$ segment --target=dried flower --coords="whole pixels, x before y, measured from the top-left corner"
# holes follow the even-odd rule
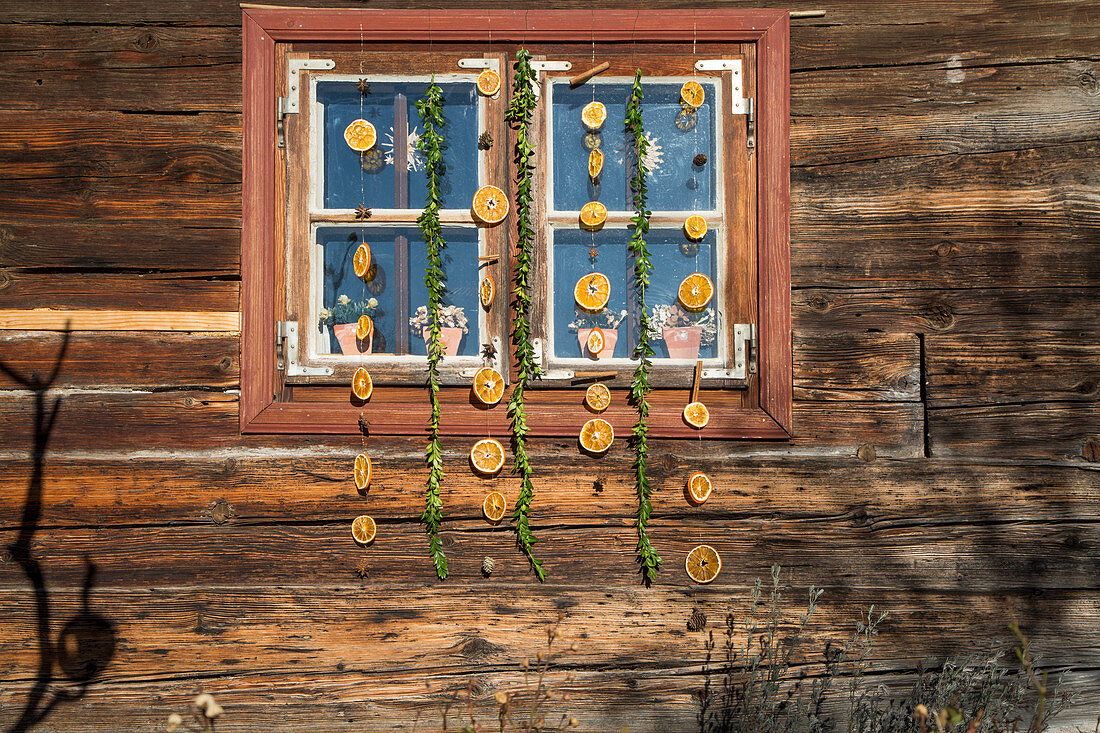
[[[575,319],[567,327],[572,330],[598,327],[608,329],[616,329],[625,319],[628,312],[624,309],[617,313],[605,307],[603,310],[593,313],[575,307]]]
[[[350,297],[345,294],[340,294],[337,298],[337,303],[341,305],[347,305],[351,301]]]
[[[367,303],[368,307],[372,308],[376,308],[378,305],[378,301],[377,299],[373,297],[369,299]]]
[[[183,722],[182,717],[177,713],[173,713],[169,715],[167,722],[166,730],[171,733],[177,729]]]
[[[715,341],[717,334],[717,319],[715,309],[707,308],[698,313],[688,312],[675,303],[671,305],[663,304],[652,307],[649,325],[651,330],[656,337],[663,337],[663,331],[676,328],[695,327],[702,328],[700,345],[709,345]]]
[[[494,141],[492,135],[488,132],[482,132],[478,139],[478,148],[482,150],[489,150],[492,146]]]

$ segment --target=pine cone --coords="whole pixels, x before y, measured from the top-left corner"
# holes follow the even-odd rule
[[[706,616],[699,608],[695,608],[692,613],[687,624],[688,631],[703,631],[706,625]]]
[[[484,558],[482,565],[482,573],[487,577],[491,575],[495,566],[495,562],[492,558],[488,556]]]
[[[478,147],[482,150],[489,150],[492,146],[494,141],[492,135],[488,132],[482,132],[478,139]]]

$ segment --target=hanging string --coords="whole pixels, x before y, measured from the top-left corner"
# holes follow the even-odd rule
[[[696,63],[698,58],[697,51],[697,21],[695,8],[693,11],[693,19],[692,64],[692,80],[696,81],[697,74]],[[697,167],[694,163],[693,157],[692,168],[692,210],[693,214],[697,212],[699,193],[696,171]],[[699,156],[699,143],[698,139],[699,131],[699,110],[694,110],[695,118],[695,125],[693,125],[693,156]],[[696,272],[699,272],[699,253],[702,243],[698,243],[695,248],[694,267]]]

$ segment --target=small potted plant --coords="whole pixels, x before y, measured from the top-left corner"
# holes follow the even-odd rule
[[[618,337],[618,328],[627,316],[627,311],[623,310],[617,313],[605,307],[599,312],[590,312],[575,307],[575,319],[567,327],[577,333],[581,356],[591,356],[597,360],[612,358]],[[600,353],[595,355],[589,355],[587,345],[589,336],[595,328],[602,329],[604,336],[604,347]]]
[[[698,359],[701,346],[708,346],[714,343],[717,335],[717,323],[715,310],[709,307],[697,313],[685,310],[678,304],[658,305],[653,308],[650,326],[655,333],[660,333],[664,338],[669,358],[688,359]]]
[[[343,354],[368,354],[373,352],[374,331],[365,339],[361,340],[357,338],[356,328],[360,317],[365,315],[375,319],[383,314],[376,297],[360,301],[354,301],[347,295],[341,293],[332,309],[322,308],[319,315],[319,328],[330,325]]]
[[[449,305],[440,307],[440,337],[446,356],[454,356],[458,354],[464,334],[468,333],[468,319],[462,307]],[[415,335],[422,337],[427,345],[431,337],[431,321],[428,306],[419,306],[409,321],[410,328]]]

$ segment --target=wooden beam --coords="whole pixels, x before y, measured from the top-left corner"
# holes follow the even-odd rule
[[[235,312],[102,310],[64,310],[44,309],[22,310],[0,310],[0,330],[14,330],[61,331],[70,330],[93,331],[175,331],[240,332],[240,314]]]

